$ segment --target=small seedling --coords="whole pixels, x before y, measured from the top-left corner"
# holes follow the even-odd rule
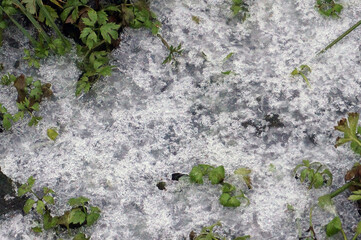
[[[208,227],[203,227],[199,235],[198,236],[192,231],[190,235],[190,240],[226,240],[226,238],[219,235],[213,232],[214,227],[219,226],[221,227],[222,225],[220,221],[219,221],[214,224]],[[245,236],[237,237],[233,240],[245,240],[250,239],[250,236],[248,235]]]
[[[173,63],[177,62],[175,55],[176,57],[176,55],[180,56],[182,54],[183,50],[181,44],[180,44],[176,47],[175,47],[172,45],[169,46],[168,51],[169,49],[169,54],[166,58],[162,63],[163,64],[169,63],[173,62]]]
[[[344,7],[340,4],[338,4],[333,0],[317,0],[316,3],[316,8],[320,14],[329,17],[336,17],[338,18],[343,8]]]
[[[291,73],[291,75],[294,76],[298,75],[302,76],[302,77],[308,86],[311,87],[311,86],[307,77],[306,76],[310,71],[311,73],[311,68],[307,65],[301,65],[299,71],[296,67]]]
[[[344,118],[339,121],[338,120],[338,125],[334,127],[336,131],[337,130],[344,133],[344,135],[341,139],[341,137],[337,137],[335,147],[337,147],[346,143],[351,142],[350,146],[353,151],[358,154],[361,154],[361,138],[360,140],[359,136],[361,133],[361,128],[358,124],[359,118],[359,114],[357,113],[349,113],[348,115],[348,119]]]
[[[240,14],[242,18],[242,21],[246,20],[246,19],[248,15],[248,6],[245,2],[244,0],[232,0],[232,5],[230,9],[232,12],[234,16]]]
[[[241,200],[245,202],[245,206],[249,205],[250,203],[249,199],[246,197],[242,190],[239,190],[239,192],[237,192],[236,187],[228,183],[223,183],[222,186],[222,193],[219,199],[220,204],[226,207],[239,207],[241,204]]]
[[[200,22],[200,18],[196,16],[192,16],[192,21],[193,21],[197,24],[201,23]]]
[[[325,167],[325,166],[318,162],[315,162],[311,163],[307,160],[303,160],[303,163],[296,166],[294,170],[293,169],[293,173],[298,179],[298,170],[302,168],[299,178],[302,183],[306,180],[307,177],[309,184],[308,190],[309,189],[313,188],[311,187],[317,188],[315,189],[322,187],[326,182],[326,186],[330,186],[332,183],[332,175],[329,169]]]
[[[249,199],[245,195],[241,189],[237,191],[236,187],[228,183],[224,182],[225,176],[225,170],[223,166],[214,167],[209,165],[204,164],[200,164],[193,167],[189,175],[191,182],[199,184],[203,184],[204,180],[204,177],[208,177],[208,178],[212,184],[222,184],[222,193],[219,199],[220,204],[226,207],[238,207],[241,205],[241,201],[245,201],[245,205],[249,205]],[[250,185],[250,180],[247,185],[248,176],[247,172],[249,172],[242,168],[237,170],[239,175],[240,173],[243,178],[244,176],[247,186],[249,183]]]

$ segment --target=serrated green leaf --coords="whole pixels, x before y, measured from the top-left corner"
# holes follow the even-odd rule
[[[47,211],[44,215],[43,218],[43,226],[45,230],[51,229],[51,228],[55,227],[58,223],[58,217],[51,217],[50,212]]]
[[[54,198],[51,196],[47,195],[43,197],[43,200],[49,204],[54,204]]]
[[[34,15],[36,12],[36,5],[35,0],[22,0],[21,4],[22,3],[25,4],[26,9],[29,13]]]
[[[81,197],[76,198],[72,198],[68,200],[68,204],[73,207],[81,206],[89,201],[89,199],[81,196]]]
[[[100,31],[103,38],[106,42],[111,43],[111,39],[115,39],[114,40],[118,38],[118,33],[117,31],[120,27],[121,26],[114,23],[106,23],[100,27]]]
[[[45,206],[44,202],[40,200],[37,201],[36,211],[41,215],[42,215],[44,214]]]
[[[87,215],[86,219],[87,223],[87,226],[91,226],[92,225],[97,221],[100,216],[100,214],[95,212],[91,212],[91,213]]]
[[[97,22],[98,16],[96,11],[92,9],[91,9],[86,13],[88,14],[88,18],[82,18],[83,21],[85,25],[89,26],[94,27],[95,23]]]
[[[35,203],[35,202],[34,200],[29,198],[25,203],[25,204],[23,209],[26,214],[28,214],[32,208]]]
[[[70,212],[69,219],[69,223],[78,224],[83,224],[86,219],[86,214],[79,208],[75,208],[77,209],[72,209]]]

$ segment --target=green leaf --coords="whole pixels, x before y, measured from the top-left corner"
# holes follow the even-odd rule
[[[55,141],[56,137],[57,139],[58,134],[56,130],[54,129],[50,129],[52,128],[48,129],[47,130],[47,135],[51,140]]]
[[[106,12],[104,11],[106,10],[102,10],[97,12],[97,16],[98,20],[97,18],[99,24],[102,25],[106,24],[106,23],[108,20],[108,16]],[[109,8],[110,7],[106,8],[109,9]]]
[[[52,19],[50,19],[46,18],[46,17],[43,12],[44,11],[40,11],[39,14],[39,18],[38,18],[40,22],[44,22],[45,20],[45,24],[50,27],[52,26],[51,20],[52,21],[53,21],[58,18],[59,18],[59,17],[55,9],[48,5],[42,5],[45,7]]]
[[[318,206],[325,210],[327,210],[331,208],[332,206],[333,208],[333,203],[330,195],[329,194],[325,194],[327,195],[324,195],[318,198]]]
[[[233,56],[234,53],[232,52],[228,54],[223,60],[224,61],[228,60],[229,59]]]
[[[55,194],[55,192],[51,189],[47,187],[45,187],[44,186],[43,191],[45,195],[51,193]]]
[[[359,114],[357,113],[350,113],[348,114],[348,118],[347,120],[344,118],[339,121],[338,120],[338,125],[334,127],[335,129],[344,133],[344,137],[342,138],[337,138],[335,147],[336,146],[337,147],[348,142],[351,142],[351,148],[355,153],[360,154],[361,154],[361,142],[357,135],[357,127],[359,118]]]
[[[347,198],[352,201],[356,201],[361,200],[361,195],[352,195]]]
[[[89,240],[90,238],[91,237],[87,238],[85,234],[81,233],[79,233],[75,235],[73,239],[74,240]]]
[[[115,39],[114,40],[118,38],[118,33],[117,31],[120,27],[121,26],[114,23],[106,23],[100,27],[100,31],[103,38],[106,42],[111,43],[111,39]]]
[[[91,9],[88,12],[88,18],[82,18],[83,21],[85,25],[89,26],[94,27],[95,23],[97,22],[98,16],[95,10]]]
[[[36,211],[41,215],[42,215],[44,214],[45,206],[44,202],[40,200],[38,200],[37,203]]]
[[[39,111],[39,103],[34,103],[31,107],[31,109],[36,110],[34,111]]]
[[[35,202],[34,200],[29,198],[25,203],[25,204],[23,209],[26,214],[28,214],[32,208],[35,203]]]
[[[43,197],[43,200],[49,204],[54,204],[54,198],[52,196],[46,195]]]
[[[95,212],[91,212],[93,213],[88,214],[86,219],[87,221],[87,226],[91,226],[92,225],[97,221],[100,216],[100,214]]]
[[[314,175],[313,184],[313,185],[316,189],[322,187],[322,186],[324,182],[323,175],[322,177],[321,173],[317,173]]]
[[[203,184],[203,175],[204,177],[207,173],[209,169],[213,168],[213,167],[209,165],[200,164],[194,167],[193,167],[189,175],[190,179],[190,181],[195,183],[202,184]]]
[[[232,185],[228,183],[224,183],[222,187],[222,193],[231,193],[236,190],[235,186]]]
[[[231,74],[232,72],[232,70],[228,70],[228,71],[221,72],[222,74],[227,75]]]
[[[34,116],[35,117],[32,117],[28,124],[30,126],[32,126],[37,125],[40,120],[42,120],[42,117],[38,117]]]
[[[39,227],[33,227],[32,230],[36,233],[41,233],[42,231],[43,230]]]
[[[43,226],[45,230],[51,229],[51,228],[55,227],[58,223],[58,217],[51,217],[50,212],[47,211],[44,215],[43,218]]]
[[[224,180],[225,176],[225,170],[223,166],[219,166],[219,167],[211,169],[208,173],[209,180],[210,180],[212,184],[216,184],[220,183]]]
[[[22,0],[22,3],[25,4],[26,9],[29,13],[34,15],[36,12],[36,5],[35,0]]]
[[[78,224],[83,224],[86,219],[86,214],[79,208],[75,208],[77,209],[72,209],[70,212],[69,219],[69,223]]]
[[[251,169],[245,167],[243,168],[238,168],[238,169],[234,171],[234,173],[241,176],[245,182],[248,188],[251,189],[252,189],[250,176],[249,176],[251,172]]]
[[[221,205],[225,206],[226,207],[239,207],[240,205],[240,201],[234,196],[232,196],[228,193],[222,193],[222,194],[219,199]]]
[[[81,196],[81,197],[76,198],[72,198],[68,200],[68,204],[73,207],[81,206],[88,202],[89,200],[90,199]]]
[[[327,224],[326,229],[326,234],[329,238],[330,237],[336,234],[342,230],[342,226],[340,218],[338,217],[339,216],[335,217],[332,221]]]

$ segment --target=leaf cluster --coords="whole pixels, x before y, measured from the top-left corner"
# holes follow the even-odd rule
[[[302,184],[307,178],[309,185],[308,189],[315,188],[320,188],[326,184],[326,186],[330,186],[332,183],[333,178],[331,173],[330,170],[320,163],[318,162],[309,163],[311,162],[308,160],[303,160],[301,164],[299,164],[294,168],[293,173],[296,177],[297,179],[300,174],[299,178]],[[303,169],[300,171],[298,170]]]
[[[316,8],[320,14],[329,17],[334,17],[338,18],[343,8],[344,7],[340,4],[336,3],[335,0],[317,0],[316,3]]]
[[[127,25],[132,28],[136,29],[143,28],[148,28],[155,36],[159,31],[159,27],[160,29],[161,24],[157,19],[157,17],[155,13],[151,11],[150,10],[148,4],[147,5],[145,1],[138,1],[140,2],[130,5],[124,5],[123,4],[122,9],[124,16],[124,20]]]
[[[308,86],[311,87],[310,83],[307,77],[306,76],[307,74],[311,72],[311,68],[307,65],[301,65],[299,71],[296,67],[291,73],[292,76],[296,76],[298,75],[302,76],[302,77]]]
[[[12,127],[12,122],[16,122],[20,119],[24,118],[25,113],[29,114],[31,118],[28,124],[30,126],[37,125],[42,118],[34,115],[33,111],[39,111],[40,104],[44,96],[45,97],[50,97],[53,93],[50,88],[51,88],[51,84],[48,83],[42,84],[40,80],[34,81],[32,77],[25,77],[23,74],[18,77],[11,74],[6,74],[1,79],[1,84],[9,86],[9,85],[13,84],[17,91],[18,92],[17,101],[18,112],[13,115],[9,113],[5,107],[0,104],[0,117],[2,120],[2,125],[7,131]]]
[[[241,15],[242,19],[242,21],[245,21],[248,16],[248,12],[249,12],[248,8],[248,4],[246,4],[244,0],[232,0],[232,4],[230,9],[232,12],[234,16],[239,15]]]
[[[218,184],[222,184],[222,193],[219,199],[220,204],[226,207],[239,207],[241,204],[241,200],[245,200],[247,205],[249,204],[249,200],[244,194],[242,190],[237,191],[236,187],[229,183],[224,182],[225,176],[225,170],[223,166],[214,167],[210,165],[202,164],[194,166],[189,174],[190,180],[191,182],[199,184],[203,184],[204,180],[204,177],[208,177],[212,185]],[[248,172],[243,172],[244,169],[238,170],[237,174],[244,174],[245,178],[248,179]],[[249,181],[247,185],[251,183]]]
[[[361,154],[361,140],[359,136],[361,133],[361,128],[358,124],[359,118],[359,114],[357,113],[348,113],[348,118],[342,118],[339,122],[338,120],[338,125],[334,127],[335,129],[336,130],[344,133],[344,135],[341,139],[341,137],[337,137],[335,147],[337,147],[346,143],[351,142],[350,146],[353,151],[358,154]]]
[[[85,225],[90,226],[96,222],[100,216],[100,209],[97,207],[88,205],[89,199],[84,197],[73,198],[69,199],[68,204],[72,207],[71,210],[67,211],[61,216],[52,216],[50,210],[49,205],[54,205],[55,203],[53,195],[56,193],[51,189],[44,186],[42,195],[40,196],[32,190],[32,188],[36,180],[31,176],[25,184],[21,185],[18,189],[18,195],[22,196],[28,193],[34,197],[28,199],[25,204],[23,210],[27,215],[34,207],[38,214],[42,217],[43,221],[43,226],[33,228],[33,232],[42,232],[42,229],[47,230],[58,227],[66,227],[69,231],[71,227],[72,228],[78,228]],[[84,234],[80,233],[73,238],[76,239],[87,239]]]
[[[214,227],[218,226],[222,226],[221,222],[219,221],[214,224],[210,226],[206,227],[203,227],[199,235],[198,236],[192,231],[190,235],[190,239],[193,240],[226,240],[226,238],[219,235],[213,232]],[[245,240],[250,239],[250,236],[248,235],[244,236],[234,238],[234,240]]]
[[[168,47],[169,53],[168,55],[162,63],[162,64],[171,63],[173,62],[174,64],[176,61],[176,55],[180,56],[181,55],[183,51],[182,46],[180,43],[177,47],[175,47],[172,45],[171,45]]]

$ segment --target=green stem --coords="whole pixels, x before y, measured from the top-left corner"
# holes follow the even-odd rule
[[[340,194],[346,190],[351,186],[355,184],[357,182],[351,181],[347,183],[342,186],[329,194],[331,199],[332,198],[333,198]]]
[[[36,0],[36,2],[42,12],[45,16],[46,18],[49,22],[51,26],[55,31],[57,34],[63,41],[67,46],[70,46],[69,42],[67,40],[64,36],[60,31],[56,24],[55,23],[53,18],[47,10],[45,6],[43,4],[41,0]]]
[[[302,77],[308,86],[308,87],[312,87],[311,86],[306,76],[301,72],[298,73],[302,76]]]
[[[360,20],[345,32],[332,42],[325,48],[319,52],[316,56],[321,54],[323,53],[339,42],[341,40],[355,29],[360,25],[361,25],[361,20]]]
[[[309,223],[310,227],[309,229],[313,237],[313,238],[317,238],[316,237],[313,227],[312,220],[312,213],[314,206],[312,206],[310,210],[309,219]]]
[[[83,60],[84,58],[85,60],[87,56],[95,49],[101,45],[105,43],[105,40],[103,40],[93,46],[93,48],[89,49],[84,56]]]
[[[12,0],[14,5],[16,5],[21,11],[31,22],[41,35],[46,41],[49,45],[51,43],[51,39],[50,38],[46,33],[44,30],[37,21],[25,8],[18,0]]]
[[[352,141],[354,141],[359,145],[361,146],[361,143],[357,137],[355,138],[354,139],[351,135],[350,139],[351,137]]]
[[[343,229],[341,229],[341,232],[343,236],[344,240],[347,240],[347,237]]]
[[[357,240],[357,237],[360,235],[356,233],[352,239],[353,240]]]
[[[32,44],[32,45],[36,45],[38,42],[30,35],[28,31],[19,24],[11,15],[7,15],[9,18],[20,30],[29,40]],[[6,11],[0,6],[0,9],[4,12]]]

